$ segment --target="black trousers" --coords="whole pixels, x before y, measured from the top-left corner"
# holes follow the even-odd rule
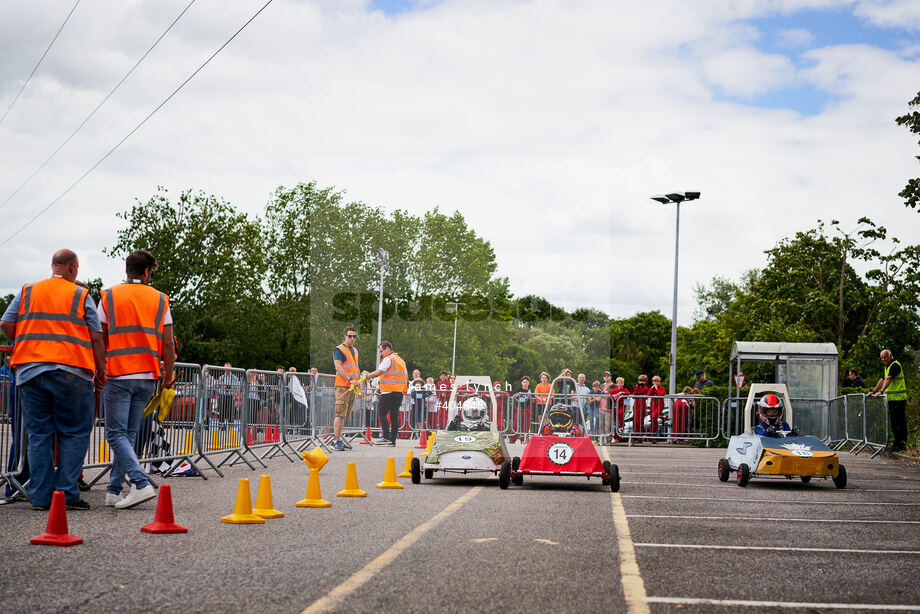
[[[395,443],[398,435],[399,425],[399,411],[403,398],[403,394],[399,392],[389,392],[381,394],[379,404],[379,417],[382,429],[382,437]]]
[[[907,437],[906,412],[906,400],[889,400],[888,403],[893,439],[893,449],[898,450],[902,450],[906,447]]]

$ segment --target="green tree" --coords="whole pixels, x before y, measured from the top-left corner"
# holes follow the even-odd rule
[[[138,201],[130,210],[117,215],[128,224],[118,232],[116,244],[104,252],[120,259],[135,249],[146,249],[157,257],[159,267],[153,278],[153,285],[170,296],[174,327],[182,348],[182,360],[213,363],[226,360],[255,366],[263,348],[274,343],[270,322],[260,317],[263,300],[262,284],[265,276],[264,238],[260,222],[238,212],[230,203],[204,193],[182,192],[176,202],[172,203],[165,188],[159,188],[156,194],[144,203]]]
[[[897,125],[906,126],[910,132],[916,135],[920,135],[920,92],[908,104],[908,112],[905,114],[896,118]],[[920,178],[911,178],[899,195],[904,201],[906,206],[917,210],[920,203]],[[920,156],[915,157],[920,161]]]

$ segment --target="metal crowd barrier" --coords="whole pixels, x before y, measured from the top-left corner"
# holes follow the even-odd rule
[[[0,486],[5,486],[3,495],[7,498],[16,497],[28,497],[24,485],[28,478],[28,469],[25,451],[28,442],[22,422],[18,396],[16,393],[14,372],[6,366],[7,357],[11,357],[12,348],[8,346],[0,346],[0,363],[3,367],[0,377],[0,456]]]
[[[703,441],[708,443],[719,437],[721,409],[718,399],[706,396],[681,394],[660,396],[624,395],[614,400],[614,408],[611,418],[611,432],[602,434],[617,440],[626,440],[631,444],[638,440],[661,441],[671,443],[685,443],[691,441]]]
[[[864,396],[865,408],[863,415],[863,421],[864,437],[863,442],[850,452],[857,454],[866,449],[873,450],[873,458],[887,446],[889,435],[888,427],[889,423],[887,400],[885,396],[876,397]]]

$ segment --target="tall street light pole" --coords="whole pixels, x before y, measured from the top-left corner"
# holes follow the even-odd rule
[[[381,248],[378,252],[377,258],[377,262],[380,269],[379,295],[378,314],[377,341],[375,356],[375,368],[380,362],[380,352],[379,347],[382,340],[382,320],[383,298],[383,283],[385,272],[389,271],[388,260],[388,252]]]
[[[676,209],[675,248],[674,280],[673,293],[671,335],[669,366],[669,394],[674,396],[676,389],[676,369],[677,323],[678,277],[679,251],[679,215],[681,202],[699,199],[701,192],[686,192],[684,193],[674,193],[652,196],[651,199],[663,204],[675,203]]]
[[[451,373],[456,375],[455,366],[456,349],[457,329],[457,325],[459,310],[459,305],[464,305],[466,304],[461,302],[455,301],[447,303],[454,305],[455,311],[455,321],[453,335],[453,341],[452,362]]]

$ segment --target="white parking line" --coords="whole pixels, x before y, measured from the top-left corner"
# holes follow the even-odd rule
[[[920,506],[919,502],[881,502],[859,501],[832,501],[798,500],[754,499],[744,499],[704,497],[667,496],[647,495],[622,495],[622,498],[651,499],[689,500],[708,501],[720,503],[727,502],[746,502],[779,504],[832,505],[886,506],[910,506],[915,507]]]
[[[646,601],[650,603],[692,605],[711,605],[733,607],[779,608],[821,610],[830,609],[853,610],[906,611],[920,611],[920,605],[912,604],[865,604],[843,603],[797,602],[714,599],[683,597],[647,597]]]
[[[622,484],[674,486],[697,488],[725,488],[736,487],[736,484],[720,484],[710,483],[706,484],[663,482],[639,481],[621,481]],[[895,492],[916,493],[920,492],[920,489],[863,489],[850,489],[854,492]],[[771,478],[777,481],[790,481],[783,478]],[[762,478],[765,479],[772,479],[770,478]]]
[[[635,514],[627,514],[627,518],[648,519],[677,519],[700,520],[716,520],[723,521],[728,520],[782,522],[846,523],[857,524],[920,524],[920,520],[875,520],[853,519],[823,519],[763,517],[725,516],[676,515],[657,515]]]
[[[695,544],[674,544],[652,543],[634,543],[634,547],[680,549],[740,550],[746,551],[753,550],[791,552],[820,552],[866,554],[913,555],[920,555],[920,550],[884,550],[862,549],[816,548],[777,546],[751,546],[729,545]]]

